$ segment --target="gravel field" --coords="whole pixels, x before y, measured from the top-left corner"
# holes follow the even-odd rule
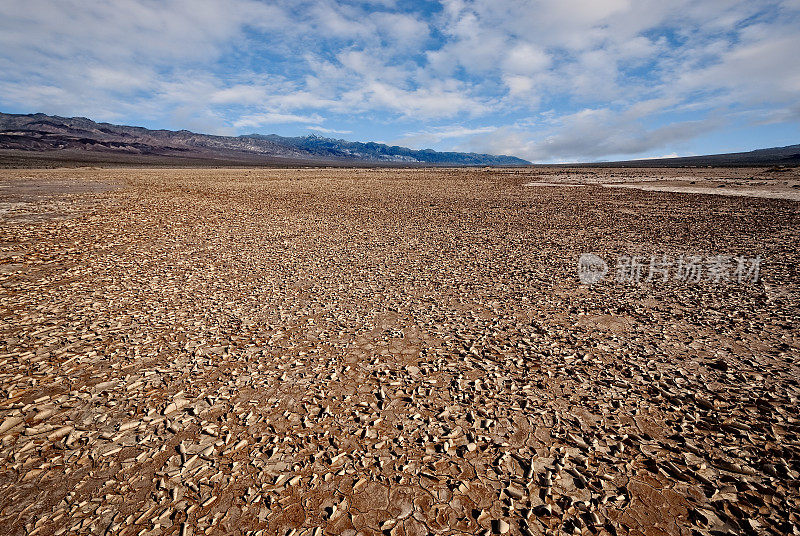
[[[0,170],[0,535],[100,534],[409,535],[445,534],[800,535],[800,204],[796,200],[611,188],[602,184],[670,180],[705,187],[797,192],[798,170],[406,169],[78,169]],[[580,284],[578,256],[591,252],[607,260],[612,273],[620,258],[760,257],[759,280],[718,279],[617,281],[613,273],[594,285]]]

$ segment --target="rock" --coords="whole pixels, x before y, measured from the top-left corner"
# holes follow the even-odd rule
[[[18,416],[11,416],[5,418],[0,426],[0,434],[5,433],[16,426],[24,422],[23,418]]]
[[[510,497],[514,499],[519,500],[528,495],[524,490],[523,490],[515,486],[509,486],[503,491]]]
[[[186,407],[189,403],[188,401],[182,398],[177,398],[168,404],[167,404],[162,412],[163,415],[169,415],[178,411]]]
[[[50,433],[48,436],[48,440],[53,441],[63,438],[70,434],[74,429],[72,426],[63,426]]]
[[[504,520],[500,519],[498,520],[494,520],[492,524],[493,525],[493,529],[496,534],[507,534],[510,530],[510,525]]]

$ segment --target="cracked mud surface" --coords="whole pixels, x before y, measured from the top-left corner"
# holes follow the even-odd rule
[[[24,202],[24,216],[0,212],[0,534],[365,534],[797,534],[800,529],[800,454],[798,330],[800,204],[788,200],[709,196],[588,186],[529,188],[531,173],[470,170],[97,170],[3,171],[0,184],[55,184],[45,197],[13,199],[0,188],[1,202]],[[587,288],[577,281],[577,256],[589,251],[605,255],[761,255],[761,282],[620,284],[612,279]]]

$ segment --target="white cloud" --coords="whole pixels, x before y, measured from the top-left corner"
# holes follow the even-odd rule
[[[556,124],[537,129],[527,129],[511,126],[499,128],[489,133],[475,136],[460,145],[458,149],[499,154],[511,154],[536,162],[573,161],[592,161],[611,155],[624,158],[659,149],[670,144],[686,142],[702,134],[723,126],[726,122],[723,118],[713,117],[704,119],[678,122],[658,127],[647,127],[631,115],[608,109],[587,109],[561,118]]]
[[[153,1],[120,0],[116,2],[87,4],[78,0],[30,0],[23,3],[5,2],[0,5],[0,28],[0,45],[13,48],[16,54],[44,59],[92,58],[105,61],[111,65],[113,61],[134,61],[140,65],[170,65],[175,58],[201,60],[219,55],[230,39],[235,38],[245,24],[256,24],[266,28],[279,28],[285,16],[279,8],[251,0],[233,0],[224,3],[211,0],[195,0],[188,2],[177,0]]]
[[[685,91],[695,90],[710,91],[717,89],[726,90],[729,101],[757,103],[768,101],[778,101],[787,102],[796,101],[800,95],[800,57],[797,53],[800,48],[800,34],[784,35],[777,35],[765,28],[760,28],[764,33],[727,51],[711,66],[691,71],[680,77],[678,86]]]
[[[86,72],[93,86],[119,92],[130,92],[152,87],[155,80],[155,76],[152,71],[146,68],[130,69],[122,70],[104,66],[90,66]]]
[[[512,74],[523,75],[531,75],[539,72],[547,68],[551,63],[551,58],[542,50],[528,43],[522,43],[513,46],[507,53],[502,62],[502,68],[504,72]]]
[[[284,22],[281,8],[250,0],[236,0],[226,3],[209,0],[184,1],[122,0],[117,2],[88,4],[74,0],[31,0],[24,3],[0,2],[0,65],[4,74],[0,79],[0,104],[64,115],[80,114],[107,121],[131,115],[141,118],[184,119],[196,116],[200,124],[209,124],[206,119],[223,122],[215,130],[223,129],[225,121],[209,107],[223,82],[199,67],[218,60],[232,44],[240,39],[243,27],[277,28]]]
[[[288,114],[269,112],[264,113],[259,113],[245,116],[235,121],[233,125],[238,128],[249,127],[257,127],[272,124],[299,123],[314,123],[322,121],[324,119],[316,114],[308,116],[304,115]]]
[[[528,94],[533,91],[536,85],[536,81],[534,77],[517,75],[505,75],[503,79],[508,88],[510,95],[513,96]]]
[[[691,156],[689,155],[678,155],[677,153],[673,152],[672,153],[654,156],[643,157],[634,159],[632,160],[650,160],[661,159],[676,158],[680,156]]]
[[[459,125],[450,125],[446,126],[442,126],[423,131],[406,133],[392,143],[413,148],[426,148],[447,139],[462,138],[479,134],[483,134],[495,131],[497,127],[491,126],[472,128]]]
[[[426,22],[407,14],[387,13],[379,13],[370,18],[375,22],[381,35],[395,47],[399,46],[411,48],[424,42],[429,38],[430,28]]]
[[[509,153],[536,159],[592,158],[641,152],[671,152],[669,145],[721,126],[724,115],[760,124],[798,121],[800,96],[800,3],[796,0],[673,0],[530,0],[442,0],[442,12],[428,18],[393,0],[360,3],[329,0],[229,0],[121,0],[111,3],[87,3],[76,0],[30,0],[0,4],[0,105],[64,115],[84,115],[103,120],[131,117],[148,119],[179,128],[188,125],[221,133],[276,124],[313,124],[322,132],[333,131],[331,117],[339,116],[409,132],[402,138],[417,144],[457,143],[483,151]],[[499,127],[453,128],[438,122],[475,124],[477,119]],[[399,136],[387,131],[386,140]]]
[[[326,128],[319,126],[306,126],[307,129],[321,132],[329,134],[350,134],[353,132],[349,130],[341,130]]]
[[[393,110],[407,117],[428,118],[450,117],[459,113],[468,113],[473,114],[482,112],[486,110],[486,105],[468,96],[466,91],[462,91],[460,87],[453,87],[453,83],[446,83],[428,87],[408,90],[378,81],[368,83],[360,94],[368,102],[377,107]]]
[[[238,84],[233,86],[214,90],[209,96],[209,101],[213,103],[224,104],[256,104],[265,102],[270,97],[267,88],[261,85]]]

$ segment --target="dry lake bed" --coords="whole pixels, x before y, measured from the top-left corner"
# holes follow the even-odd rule
[[[800,173],[792,168],[554,169],[0,169],[0,535],[124,534],[403,535],[451,534],[800,535],[800,227]],[[596,283],[582,282],[578,259],[592,259]]]

